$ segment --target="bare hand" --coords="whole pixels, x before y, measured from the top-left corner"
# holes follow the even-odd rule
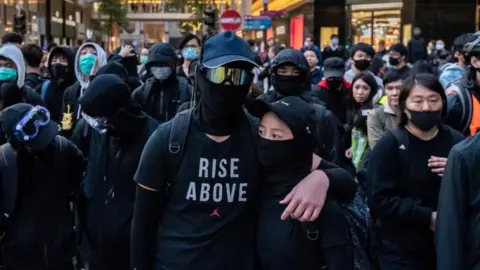
[[[282,221],[288,218],[297,219],[301,222],[305,222],[308,221],[313,222],[319,217],[320,213],[323,208],[329,186],[329,180],[326,174],[322,171],[317,170],[313,172],[296,185],[288,195],[279,203],[284,205],[289,204],[281,216]]]
[[[348,159],[351,159],[352,157],[352,153],[351,148],[350,148],[346,150],[345,155]]]
[[[94,65],[90,73],[90,77],[91,76],[97,75],[96,74],[99,68],[98,65],[98,56],[95,61]]]
[[[447,158],[433,156],[432,155],[428,161],[428,167],[432,169],[430,170],[441,177],[443,177],[445,169],[447,162]]]
[[[133,48],[129,45],[124,45],[126,46],[122,46],[119,53],[117,54],[123,58],[128,57],[130,57],[136,55],[132,52],[133,50]]]
[[[430,225],[430,229],[434,232],[435,232],[436,222],[437,212],[432,212],[431,220]]]

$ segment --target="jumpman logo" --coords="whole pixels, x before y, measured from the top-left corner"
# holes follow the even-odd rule
[[[218,208],[219,210],[218,206],[217,208],[213,210],[214,211],[210,214],[211,218],[212,216],[221,217],[219,213],[218,212]]]

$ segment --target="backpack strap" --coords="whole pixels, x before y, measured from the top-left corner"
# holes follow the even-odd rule
[[[50,82],[50,80],[46,80],[43,84],[42,86],[41,93],[41,97],[44,102],[45,100],[45,99],[47,92]]]
[[[17,157],[17,153],[15,149],[8,143],[0,146],[1,149],[0,162],[1,175],[2,205],[3,218],[8,219],[13,212],[14,211],[18,193],[18,184]]]
[[[57,135],[55,139],[55,152],[58,153],[62,153],[65,148],[68,144],[68,140],[64,137],[63,136]]]
[[[173,118],[172,123],[170,134],[168,147],[169,161],[169,168],[172,175],[172,182],[175,177],[181,163],[183,157],[189,131],[190,124],[192,116],[192,109],[188,109],[190,110],[183,111],[179,113]]]

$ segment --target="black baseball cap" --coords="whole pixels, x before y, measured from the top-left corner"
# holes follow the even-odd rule
[[[32,105],[24,103],[19,103],[8,107],[1,111],[0,115],[0,119],[2,128],[6,135],[9,140],[14,137],[14,129],[16,125],[33,107]],[[30,141],[20,142],[23,145],[34,150],[42,150],[46,149],[48,145],[52,142],[59,133],[60,129],[60,125],[55,122],[51,120],[45,125],[38,127],[38,133],[36,137]]]
[[[215,35],[209,38],[204,44],[200,61],[203,66],[209,68],[215,68],[233,62],[246,62],[258,67],[255,61],[254,56],[248,43],[231,31],[227,31]]]
[[[324,76],[325,78],[338,77],[343,77],[345,72],[345,62],[342,58],[338,57],[329,57],[331,58],[327,58],[324,62]]]
[[[295,135],[300,133],[305,134],[308,136],[315,136],[316,118],[316,113],[314,107],[307,102],[296,96],[289,96],[272,103],[271,103],[258,99],[252,101],[246,106],[249,112],[253,117],[262,118],[266,113],[271,112],[275,113],[281,120],[287,124]]]

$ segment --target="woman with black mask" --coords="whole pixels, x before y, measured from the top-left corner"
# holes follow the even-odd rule
[[[403,86],[399,99],[399,109],[401,116],[399,128],[388,132],[381,138],[371,153],[368,169],[368,188],[370,208],[379,221],[383,245],[379,258],[382,269],[409,270],[436,270],[436,262],[434,239],[437,206],[441,181],[450,149],[464,137],[458,132],[441,124],[447,113],[445,92],[440,82],[431,74],[420,74],[408,78],[404,81]]]
[[[343,170],[313,154],[315,146],[315,111],[313,107],[298,97],[287,97],[271,104],[258,100],[252,101],[248,106],[248,110],[252,115],[261,118],[258,147],[259,160],[264,170],[264,180],[261,184],[261,192],[257,231],[257,245],[262,266],[264,270],[303,269],[301,270],[320,269],[326,265],[328,269],[353,269],[353,258],[351,252],[352,244],[345,235],[349,235],[349,226],[338,201],[348,201],[352,199],[356,190],[356,183],[347,171]],[[301,211],[300,206],[289,219],[279,219],[286,207],[283,200],[301,179],[316,169],[323,170],[330,180],[330,187],[326,203],[318,220],[312,220],[300,215]]]

